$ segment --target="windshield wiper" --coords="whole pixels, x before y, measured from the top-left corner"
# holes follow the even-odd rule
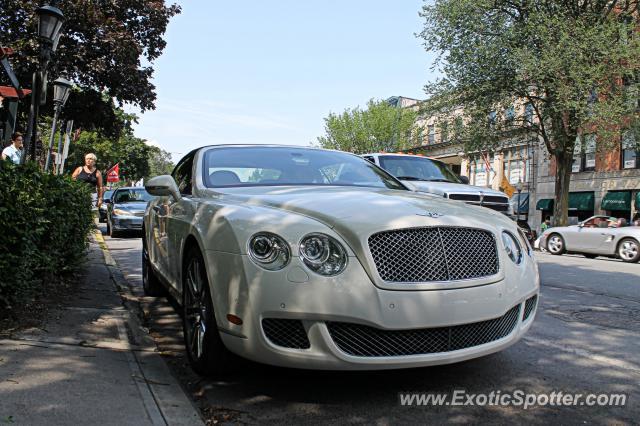
[[[397,176],[396,178],[400,180],[420,181],[426,181],[427,179],[420,178],[412,176]]]
[[[434,178],[430,179],[420,178],[412,176],[398,176],[397,179],[403,180],[416,181],[437,182],[444,182],[455,183],[450,180],[446,179],[438,178]]]

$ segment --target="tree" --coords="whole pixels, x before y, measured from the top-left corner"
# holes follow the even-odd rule
[[[358,107],[351,109],[347,109],[341,114],[330,113],[325,119],[325,135],[317,138],[319,145],[323,148],[341,150],[360,154],[368,152],[389,151],[396,151],[414,146],[417,138],[416,134],[419,130],[415,124],[418,113],[413,109],[395,107],[384,101],[376,101],[372,99],[367,103],[367,108],[363,110]]]
[[[67,0],[59,4],[66,18],[62,31],[60,41],[49,70],[50,81],[63,74],[80,86],[82,92],[74,93],[70,100],[72,110],[75,96],[80,97],[79,109],[94,112],[93,123],[90,117],[84,122],[80,119],[87,116],[76,117],[76,127],[91,128],[88,124],[109,125],[110,99],[115,99],[121,104],[126,103],[136,105],[143,110],[153,109],[156,97],[155,88],[151,81],[154,72],[152,64],[161,54],[166,44],[162,38],[170,18],[180,12],[180,7],[176,5],[166,6],[163,0],[103,0],[99,1]],[[10,61],[21,83],[28,88],[31,84],[31,76],[36,67],[39,49],[36,37],[37,20],[34,11],[43,2],[34,0],[0,0],[0,43],[11,47],[18,52]],[[29,107],[24,101],[21,105],[23,113]],[[3,74],[0,79],[6,78]]]
[[[69,174],[77,167],[84,164],[84,156],[88,153],[93,153],[98,157],[97,165],[104,177],[108,169],[118,163],[120,168],[120,180],[131,183],[150,175],[151,169],[150,161],[154,147],[147,145],[143,139],[137,138],[130,132],[126,132],[117,139],[105,137],[96,132],[82,131],[79,135],[78,139],[71,143],[69,157],[66,162],[66,170]]]
[[[492,150],[505,135],[517,132],[531,132],[542,140],[549,154],[556,162],[554,217],[557,225],[567,224],[568,198],[572,160],[577,138],[582,132],[593,131],[599,133],[600,151],[611,150],[614,141],[613,133],[637,118],[637,109],[629,107],[628,96],[635,96],[622,83],[636,79],[640,68],[640,53],[638,1],[560,0],[437,0],[432,4],[424,4],[421,15],[425,20],[425,27],[420,34],[426,49],[440,54],[434,66],[445,76],[424,86],[429,97],[425,112],[445,117],[463,113],[464,125],[455,137],[464,142],[469,150]],[[512,114],[516,108],[525,113]]]
[[[170,152],[165,151],[158,147],[154,146],[149,146],[148,154],[149,168],[149,173],[145,177],[145,179],[161,175],[171,174],[175,165],[172,160]]]

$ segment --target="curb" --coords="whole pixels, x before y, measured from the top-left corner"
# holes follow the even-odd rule
[[[130,364],[136,383],[154,424],[175,425],[203,425],[204,423],[197,408],[189,398],[158,352],[154,339],[149,334],[148,329],[143,326],[140,318],[144,317],[139,298],[113,258],[100,231],[96,229],[93,233],[94,239],[102,251],[104,258],[105,265],[109,271],[111,279],[122,299],[123,304],[130,314],[126,316],[124,325],[127,330],[120,330],[121,338],[127,341],[132,341]]]

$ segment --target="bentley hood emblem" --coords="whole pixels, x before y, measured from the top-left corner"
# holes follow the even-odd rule
[[[438,218],[444,216],[444,214],[436,212],[430,211],[426,211],[422,213],[417,213],[417,215],[424,216],[432,218]]]

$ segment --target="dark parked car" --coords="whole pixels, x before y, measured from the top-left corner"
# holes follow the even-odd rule
[[[154,198],[142,187],[125,187],[115,190],[111,198],[111,202],[107,206],[107,234],[113,237],[119,237],[123,233],[127,231],[142,231],[142,222],[147,202]]]
[[[112,190],[108,190],[104,192],[103,197],[103,203],[98,210],[99,216],[99,222],[104,224],[107,220],[107,206],[110,202],[110,199],[114,191]]]
[[[532,247],[537,237],[536,232],[531,229],[527,221],[523,219],[519,219],[521,220],[517,220],[517,223],[519,228],[526,237]]]

